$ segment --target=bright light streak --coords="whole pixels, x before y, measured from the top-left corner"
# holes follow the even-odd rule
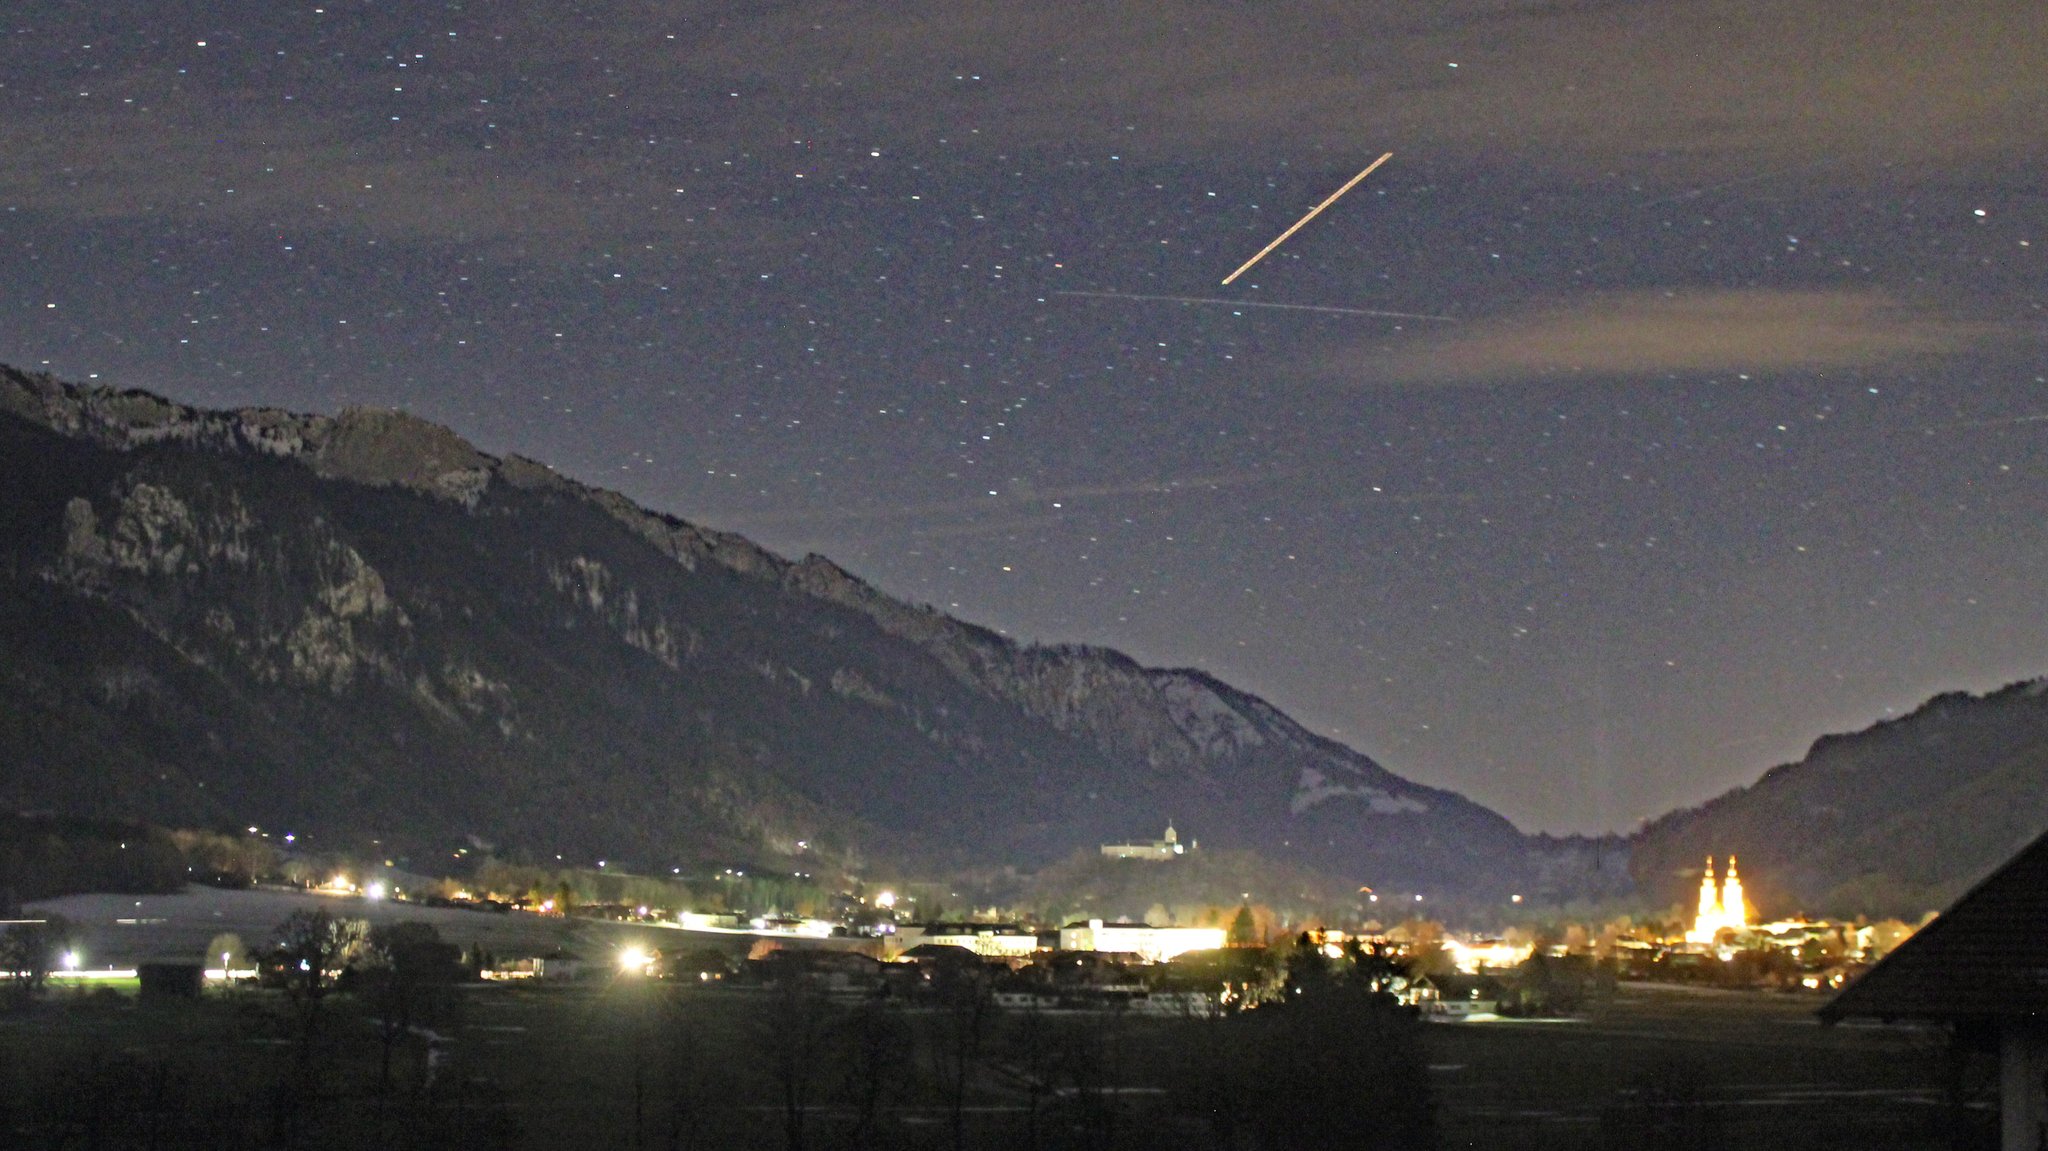
[[[1222,285],[1228,285],[1284,242],[1297,231],[1362,180],[1393,155],[1387,151],[1344,185],[1312,209],[1274,240],[1221,281]]]

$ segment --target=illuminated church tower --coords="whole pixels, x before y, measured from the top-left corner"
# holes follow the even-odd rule
[[[1731,854],[1728,860],[1727,870],[1722,883],[1722,906],[1724,925],[1740,930],[1749,927],[1748,909],[1737,867],[1736,858]]]
[[[1745,930],[1748,925],[1747,906],[1735,859],[1731,854],[1725,878],[1717,883],[1712,855],[1708,856],[1699,894],[1695,923],[1686,936],[1688,941],[1697,944],[1712,944],[1722,929]]]

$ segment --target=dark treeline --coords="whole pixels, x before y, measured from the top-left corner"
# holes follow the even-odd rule
[[[22,902],[84,892],[161,893],[175,891],[192,878],[185,853],[166,830],[135,822],[0,813],[0,911],[10,911]]]

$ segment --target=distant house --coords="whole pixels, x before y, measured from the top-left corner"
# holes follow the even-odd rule
[[[935,967],[956,968],[979,968],[982,958],[969,948],[950,943],[927,942],[911,947],[895,957],[894,961],[899,963],[922,964]]]
[[[1445,973],[1420,978],[1397,995],[1403,1003],[1419,1008],[1425,1019],[1433,1021],[1456,1021],[1495,1014],[1503,992],[1502,980],[1492,976],[1455,973]]]
[[[170,999],[199,999],[204,979],[204,963],[199,959],[175,959],[151,959],[138,964],[139,997],[144,1003]]]
[[[1105,844],[1100,847],[1101,854],[1107,858],[1158,861],[1170,860],[1185,854],[1194,846],[1180,844],[1176,829],[1169,822],[1161,839],[1145,843]]]
[[[1977,1039],[1995,1046],[1999,1059],[2003,1151],[2032,1151],[2048,1144],[2048,834],[2044,834],[1854,981],[1819,1011],[1824,1023],[1851,1018],[1936,1021],[1951,1025],[1959,1042]]]
[[[779,948],[746,961],[746,968],[757,982],[771,985],[789,982],[813,986],[832,993],[858,994],[871,992],[883,985],[885,964],[871,957],[854,951],[822,948]]]
[[[554,981],[572,981],[583,977],[586,962],[574,953],[559,948],[545,955],[517,957],[497,960],[487,972],[482,973],[487,980],[535,979]]]
[[[1027,989],[996,990],[991,997],[996,1006],[1008,1010],[1047,1010],[1057,1008],[1060,1002],[1058,996],[1042,991]]]

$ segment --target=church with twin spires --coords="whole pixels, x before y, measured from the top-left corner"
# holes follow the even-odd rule
[[[1742,932],[1750,926],[1749,913],[1734,855],[1728,857],[1726,875],[1717,882],[1713,857],[1709,854],[1701,883],[1695,924],[1686,934],[1687,942],[1711,946],[1724,928]]]

